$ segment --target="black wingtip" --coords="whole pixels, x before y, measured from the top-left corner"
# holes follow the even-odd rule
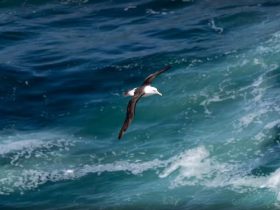
[[[167,70],[171,68],[173,66],[170,65],[168,65],[163,68],[166,70]]]
[[[123,135],[123,131],[120,131],[119,135],[118,136],[118,140],[122,140],[121,139]]]

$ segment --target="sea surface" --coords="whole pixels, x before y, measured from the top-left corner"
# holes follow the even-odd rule
[[[76,0],[0,0],[0,210],[26,209],[59,210],[113,209],[118,210],[142,209],[165,210],[245,210],[280,209],[280,0],[274,0]],[[139,86],[146,76],[167,65],[172,65],[171,69],[157,78],[153,83],[164,95],[144,98],[139,101],[134,121],[120,142],[116,138],[124,119],[129,98],[123,97],[123,91]]]

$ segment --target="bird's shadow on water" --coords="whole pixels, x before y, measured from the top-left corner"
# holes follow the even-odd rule
[[[278,124],[271,129],[270,133],[271,133],[268,137],[262,144],[261,150],[263,155],[261,159],[258,161],[259,163],[257,167],[255,167],[251,170],[251,174],[257,176],[265,176],[270,174],[274,172],[279,168],[280,164],[280,124]]]

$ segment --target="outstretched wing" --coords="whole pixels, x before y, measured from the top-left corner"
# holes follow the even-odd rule
[[[166,66],[160,70],[148,76],[144,81],[142,85],[150,85],[155,78],[160,74],[171,68],[171,66],[169,65],[167,66]]]
[[[127,108],[126,118],[120,131],[118,137],[118,139],[121,139],[124,133],[127,129],[131,123],[133,119],[134,118],[136,105],[139,100],[144,94],[145,93],[140,93],[133,96],[133,97],[129,102]]]

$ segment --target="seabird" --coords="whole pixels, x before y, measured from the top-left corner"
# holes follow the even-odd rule
[[[122,127],[119,133],[118,138],[120,140],[131,123],[133,119],[134,118],[136,105],[139,100],[142,96],[148,96],[157,94],[161,96],[163,95],[157,90],[157,88],[151,86],[152,81],[159,75],[167,70],[171,68],[172,67],[168,65],[160,70],[148,76],[144,81],[141,86],[138,87],[128,91],[123,95],[127,96],[131,96],[132,97],[128,104],[127,109],[126,117]]]

